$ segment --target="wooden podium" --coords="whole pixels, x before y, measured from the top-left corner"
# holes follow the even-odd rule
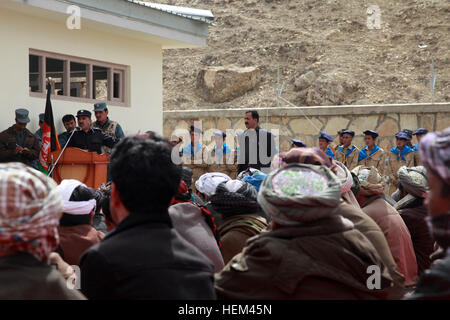
[[[96,152],[90,152],[82,150],[82,149],[69,147],[65,149],[56,166],[53,172],[53,179],[59,184],[64,179],[75,179],[81,181],[89,187],[97,189],[102,183],[106,183],[107,179],[107,169],[109,162],[108,156],[104,154],[99,154]],[[51,152],[50,160],[53,156],[53,162],[57,160],[62,150]]]

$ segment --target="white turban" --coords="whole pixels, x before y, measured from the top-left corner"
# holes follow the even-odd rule
[[[77,180],[71,179],[66,179],[61,181],[57,188],[60,193],[62,197],[63,203],[63,212],[67,214],[76,215],[83,215],[90,214],[92,210],[96,208],[96,200],[92,199],[87,201],[69,201],[73,192],[78,186],[82,185],[86,187],[86,185],[81,182]]]
[[[200,177],[195,183],[195,186],[198,191],[210,197],[211,196],[215,193],[217,187],[220,183],[228,181],[232,179],[227,175],[219,172],[215,172],[211,173],[206,173],[201,176]]]

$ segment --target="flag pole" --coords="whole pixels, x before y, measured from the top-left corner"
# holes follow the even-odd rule
[[[64,152],[68,145],[75,131],[77,131],[78,130],[74,129],[71,134],[65,145],[62,150],[62,151],[58,157],[55,163],[51,165],[53,166],[52,167],[49,173],[49,177],[51,175],[54,169],[59,161],[60,158]]]

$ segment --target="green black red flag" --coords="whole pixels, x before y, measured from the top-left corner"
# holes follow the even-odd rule
[[[39,169],[48,175],[49,171],[49,157],[51,152],[56,151],[61,149],[57,135],[56,129],[54,123],[52,107],[50,98],[51,92],[51,84],[49,80],[47,87],[47,97],[46,101],[44,121],[42,129],[42,141],[40,153],[39,158]]]

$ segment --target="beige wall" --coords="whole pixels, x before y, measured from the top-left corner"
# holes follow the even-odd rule
[[[337,131],[344,128],[354,130],[356,134],[353,142],[359,147],[364,146],[364,139],[363,130],[374,129],[379,132],[379,145],[387,151],[395,146],[394,134],[404,128],[414,130],[420,127],[424,127],[430,131],[440,131],[450,126],[450,102],[432,105],[421,104],[413,105],[350,106],[302,108],[302,112],[299,108],[269,108],[259,109],[261,127],[268,129],[275,129],[279,132],[280,151],[288,151],[291,144],[290,139],[299,139],[303,141],[310,147],[318,146],[318,131],[323,130],[333,137],[337,143]],[[236,130],[240,129],[245,130],[244,117],[245,109],[233,109],[229,110],[179,111],[181,112],[170,111],[164,112],[164,135],[169,138],[172,132],[182,133],[182,129],[187,130],[194,120],[201,121],[204,132],[213,129],[225,130],[230,129]],[[307,115],[314,125],[305,118],[303,112]],[[413,144],[417,143],[414,137]]]
[[[0,73],[0,104],[2,109],[0,121],[0,130],[5,129],[14,123],[14,109],[21,107],[27,108],[30,112],[31,122],[27,127],[33,132],[38,129],[38,114],[44,112],[46,99],[30,97],[28,90],[28,56],[30,48],[130,66],[130,102],[128,107],[109,105],[110,118],[119,122],[127,135],[138,131],[153,130],[162,133],[162,51],[161,46],[148,42],[135,40],[111,33],[97,31],[82,23],[82,30],[70,30],[66,28],[64,19],[45,20],[41,18],[23,15],[19,12],[0,9]],[[77,110],[82,109],[94,110],[91,104],[64,101],[52,99],[54,117],[58,132],[64,131],[61,119],[64,114],[76,114]]]

